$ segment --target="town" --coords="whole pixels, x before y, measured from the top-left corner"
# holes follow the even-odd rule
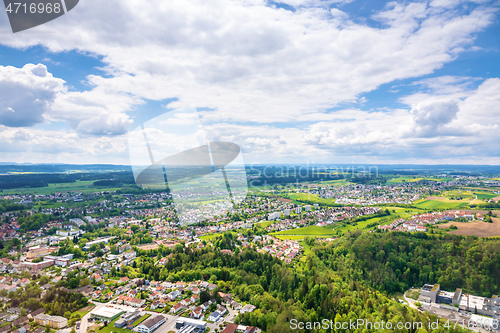
[[[225,333],[242,332],[250,333],[262,331],[257,325],[242,324],[259,308],[250,297],[242,297],[241,292],[255,285],[242,286],[238,294],[226,270],[209,266],[193,266],[193,270],[172,272],[172,268],[182,262],[181,256],[212,254],[220,262],[253,251],[294,268],[307,260],[310,244],[332,242],[352,230],[360,229],[372,232],[439,232],[441,225],[452,222],[475,222],[490,223],[495,216],[491,212],[468,209],[431,208],[421,209],[418,205],[444,193],[450,197],[449,202],[462,202],[467,195],[471,205],[480,200],[476,192],[455,190],[458,185],[472,185],[481,180],[463,177],[442,181],[418,181],[386,185],[347,184],[343,185],[312,184],[308,186],[275,188],[251,192],[243,202],[227,212],[195,224],[186,224],[177,217],[170,193],[162,191],[134,194],[105,191],[87,192],[58,192],[51,194],[7,194],[0,197],[2,207],[0,233],[0,294],[5,310],[1,313],[0,332],[112,332],[221,332]],[[482,202],[495,203],[497,192],[486,195]],[[28,295],[34,300],[19,306]],[[499,316],[496,312],[487,315]]]

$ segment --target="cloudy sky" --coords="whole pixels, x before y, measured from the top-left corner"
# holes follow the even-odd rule
[[[127,134],[145,122],[168,111],[186,107],[197,107],[208,140],[234,142],[241,146],[246,163],[351,163],[500,164],[500,2],[483,0],[378,1],[358,0],[285,0],[278,2],[259,0],[155,0],[81,0],[78,6],[64,16],[39,27],[13,34],[5,12],[0,12],[0,162],[130,164]],[[164,126],[170,137],[176,133],[173,124]]]

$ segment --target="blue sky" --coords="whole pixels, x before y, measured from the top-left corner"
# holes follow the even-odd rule
[[[381,1],[350,0],[324,1],[317,0],[249,1],[168,1],[111,0],[104,2],[87,0],[65,15],[42,26],[14,34],[10,30],[5,12],[0,13],[0,98],[0,162],[63,163],[129,163],[128,133],[142,123],[167,111],[188,106],[198,109],[206,140],[235,142],[240,145],[247,163],[299,163],[498,164],[500,160],[500,39],[499,2],[483,0]],[[175,121],[153,136],[161,146],[175,142]]]

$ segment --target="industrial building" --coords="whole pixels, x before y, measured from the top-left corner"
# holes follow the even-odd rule
[[[200,320],[188,318],[184,318],[180,317],[176,322],[176,326],[175,326],[178,331],[177,333],[186,333],[203,332],[206,330],[207,326],[207,322]]]
[[[95,318],[99,320],[106,321],[110,322],[119,317],[124,311],[120,309],[116,308],[104,307],[100,307],[102,308],[97,308],[91,311],[90,314],[91,318]]]
[[[149,318],[140,324],[136,327],[136,331],[140,333],[150,333],[154,331],[159,327],[167,321],[163,315],[158,315]]]
[[[419,299],[420,302],[443,304],[442,305],[459,310],[471,312],[481,315],[496,318],[500,318],[500,300],[498,296],[494,295],[490,298],[472,295],[463,293],[462,289],[458,288],[453,292],[449,292],[440,290],[440,285],[438,284],[432,285],[426,284],[422,287]]]
[[[436,303],[437,295],[438,294],[440,289],[440,285],[438,284],[433,285],[427,284],[426,284],[422,287],[421,291],[420,298],[419,300],[424,302],[431,303]]]
[[[135,310],[137,311],[124,313],[114,324],[115,327],[120,328],[130,325],[141,316],[141,311],[139,310]]]

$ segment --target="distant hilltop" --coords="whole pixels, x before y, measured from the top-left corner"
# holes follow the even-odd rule
[[[96,172],[101,171],[131,171],[131,167],[127,165],[99,164],[56,164],[58,163],[50,164],[13,163],[7,162],[0,162],[0,173],[17,173],[21,172],[36,173],[56,173],[65,172],[88,171]]]

